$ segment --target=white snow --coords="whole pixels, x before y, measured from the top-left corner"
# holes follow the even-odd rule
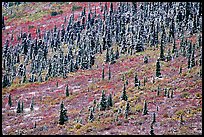
[[[5,29],[8,29],[12,26],[6,26]]]

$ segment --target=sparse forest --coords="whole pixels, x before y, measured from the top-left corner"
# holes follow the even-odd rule
[[[202,135],[202,2],[2,2],[2,135],[9,135],[122,135]]]

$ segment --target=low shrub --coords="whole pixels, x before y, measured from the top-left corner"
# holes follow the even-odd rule
[[[72,11],[75,11],[79,9],[83,9],[81,8],[83,7],[74,5],[72,7]]]

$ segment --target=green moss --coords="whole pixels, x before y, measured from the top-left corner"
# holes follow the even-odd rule
[[[188,92],[184,92],[181,94],[181,98],[188,98],[190,95],[190,93]]]

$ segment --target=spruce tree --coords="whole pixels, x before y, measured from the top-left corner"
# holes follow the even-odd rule
[[[156,121],[156,115],[154,111],[153,115],[153,119],[152,123],[153,125]]]
[[[111,72],[110,67],[109,65],[109,70],[108,77],[109,81],[111,78]]]
[[[9,93],[8,102],[8,104],[11,108],[12,104],[11,93],[10,95]]]
[[[137,75],[137,73],[135,73],[134,80],[135,87],[139,86],[139,81]]]
[[[192,55],[191,60],[191,68],[195,66],[195,60],[194,51],[193,49],[192,53],[191,57]]]
[[[124,84],[123,91],[121,96],[121,100],[123,100],[127,101],[128,98],[126,94],[126,90],[125,83]]]
[[[108,63],[110,61],[109,52],[109,48],[107,46],[106,53],[106,58],[105,62]]]
[[[33,111],[34,109],[34,105],[33,98],[32,98],[30,106],[30,110]]]
[[[60,105],[60,113],[59,124],[61,125],[65,124],[63,123],[68,120],[67,114],[66,116],[67,111],[64,107],[63,100]]]
[[[165,60],[164,51],[164,44],[163,46],[164,43],[162,39],[161,40],[160,53],[160,60],[164,61]]]
[[[174,53],[176,49],[176,46],[175,37],[173,41],[173,46],[172,53]]]
[[[115,59],[119,59],[119,52],[118,47],[117,47],[115,55]]]
[[[102,94],[100,102],[100,111],[104,111],[106,108],[106,100],[105,91],[103,89]]]
[[[143,110],[142,114],[145,115],[148,113],[146,99],[144,102]]]
[[[188,69],[192,68],[191,67],[191,55],[188,55]]]
[[[171,91],[171,96],[169,97],[173,98],[173,94],[174,94],[172,89]]]
[[[179,74],[183,73],[182,72],[182,67],[183,66],[179,67]]]
[[[23,111],[24,107],[24,104],[22,100],[21,110],[22,114],[24,110]]]
[[[151,124],[150,133],[150,135],[156,135],[154,133],[153,124]]]
[[[200,56],[199,62],[199,66],[202,66],[202,53]]]
[[[112,99],[112,95],[110,93],[107,100],[107,108],[112,107],[113,106]]]
[[[69,96],[69,92],[68,85],[67,83],[65,90],[66,94],[65,92],[66,96],[67,98]]]
[[[90,110],[89,121],[92,122],[93,122],[94,118],[93,111],[93,109]]]
[[[160,65],[159,58],[156,63],[156,77],[161,77],[160,69]]]
[[[129,102],[126,103],[125,113],[125,117],[127,120],[127,115],[128,117],[130,107]]]
[[[157,91],[157,96],[159,96],[160,89],[159,85]]]
[[[111,53],[110,57],[111,55],[110,59],[112,65],[113,64],[115,63],[115,56],[113,52],[113,49],[111,47],[111,52],[110,55]]]
[[[148,57],[146,55],[143,60],[146,65],[148,62]]]
[[[21,106],[20,101],[19,99],[17,106],[17,113],[21,113]]]

